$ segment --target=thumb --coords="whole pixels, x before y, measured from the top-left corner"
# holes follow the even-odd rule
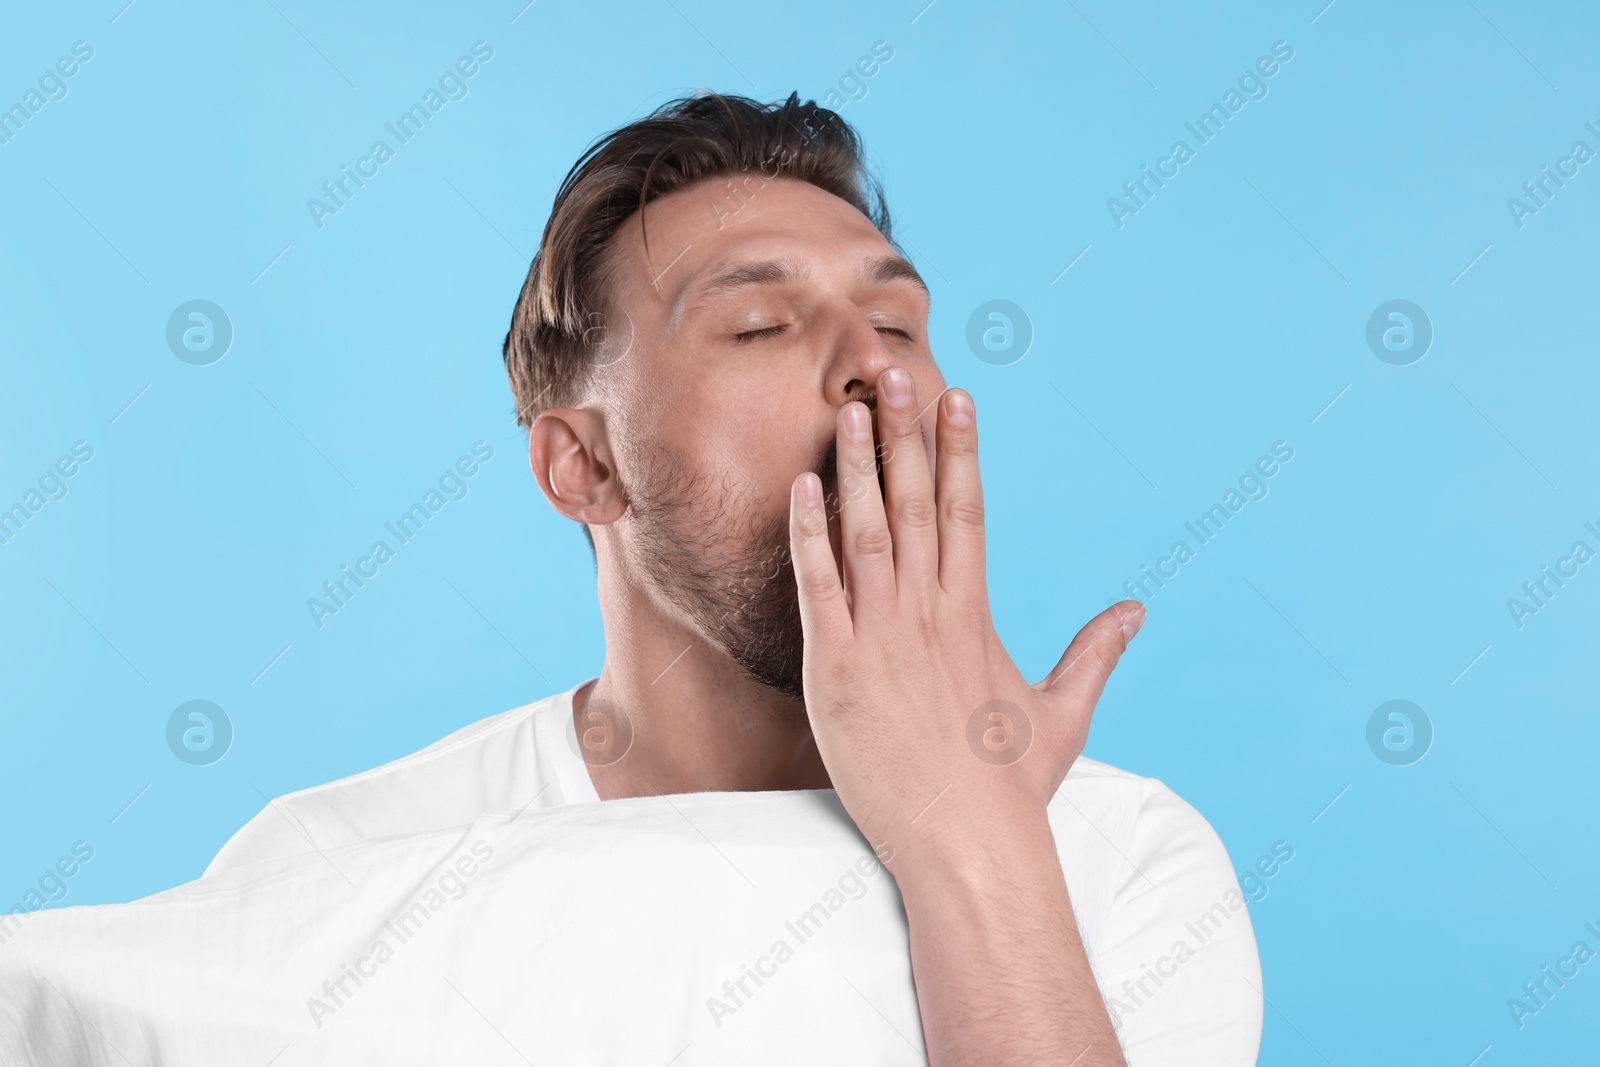
[[[1049,675],[1033,688],[1059,706],[1093,707],[1097,702],[1109,677],[1127,646],[1144,621],[1146,614],[1144,606],[1135,599],[1116,603],[1095,617],[1079,631]]]

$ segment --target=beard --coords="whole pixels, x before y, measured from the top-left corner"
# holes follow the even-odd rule
[[[653,590],[688,617],[709,643],[725,652],[753,680],[803,705],[804,637],[790,546],[788,500],[778,515],[763,514],[759,507],[767,500],[753,501],[725,474],[719,483],[696,475],[680,456],[657,453],[640,455],[642,474],[627,493],[639,568]],[[812,469],[820,478],[831,527],[837,506],[837,445],[831,440]]]

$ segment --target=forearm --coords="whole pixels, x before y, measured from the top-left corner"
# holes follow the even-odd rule
[[[934,1067],[974,1064],[1048,1064],[1078,1067],[1122,1067],[1124,1060],[1080,938],[1067,887],[1047,820],[1042,812],[1026,825],[1005,821],[926,844],[891,863],[907,911],[913,971],[929,1062]]]

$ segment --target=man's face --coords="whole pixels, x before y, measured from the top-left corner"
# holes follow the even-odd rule
[[[628,507],[620,522],[626,566],[666,611],[687,621],[757,680],[797,700],[802,700],[802,631],[788,541],[788,492],[796,475],[808,469],[821,476],[838,558],[837,500],[866,490],[876,473],[835,470],[835,415],[847,400],[860,400],[875,410],[877,377],[896,364],[913,375],[931,463],[935,400],[945,387],[927,338],[928,293],[915,273],[860,211],[808,182],[752,176],[706,180],[647,205],[648,261],[637,214],[621,227],[608,252],[617,277],[612,290],[626,321],[607,324],[613,345],[626,344],[626,353],[605,369],[608,429]]]

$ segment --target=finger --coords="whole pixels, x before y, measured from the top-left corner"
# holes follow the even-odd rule
[[[870,412],[863,403],[852,401],[842,406],[837,417],[837,459],[841,553],[844,565],[843,576],[853,598],[864,597],[879,610],[893,602],[895,595],[893,543],[878,482]]]
[[[928,589],[938,582],[938,549],[934,484],[922,438],[922,426],[913,377],[902,368],[892,367],[881,373],[877,389],[878,425],[886,495],[886,513],[893,544],[895,577],[897,593],[911,588]]]
[[[938,573],[940,586],[949,593],[986,597],[984,507],[978,462],[975,411],[970,394],[952,387],[941,396],[937,405],[936,444],[937,535],[939,559]]]
[[[822,501],[821,482],[813,472],[800,474],[791,486],[790,551],[796,580],[803,635],[808,645],[826,646],[829,642],[848,637],[852,632],[852,624],[828,534],[828,525]]]
[[[1139,601],[1120,601],[1099,614],[1081,629],[1066,650],[1054,670],[1034,688],[1048,697],[1062,710],[1093,708],[1102,694],[1105,684],[1133,636],[1137,633],[1145,618],[1145,609]]]

